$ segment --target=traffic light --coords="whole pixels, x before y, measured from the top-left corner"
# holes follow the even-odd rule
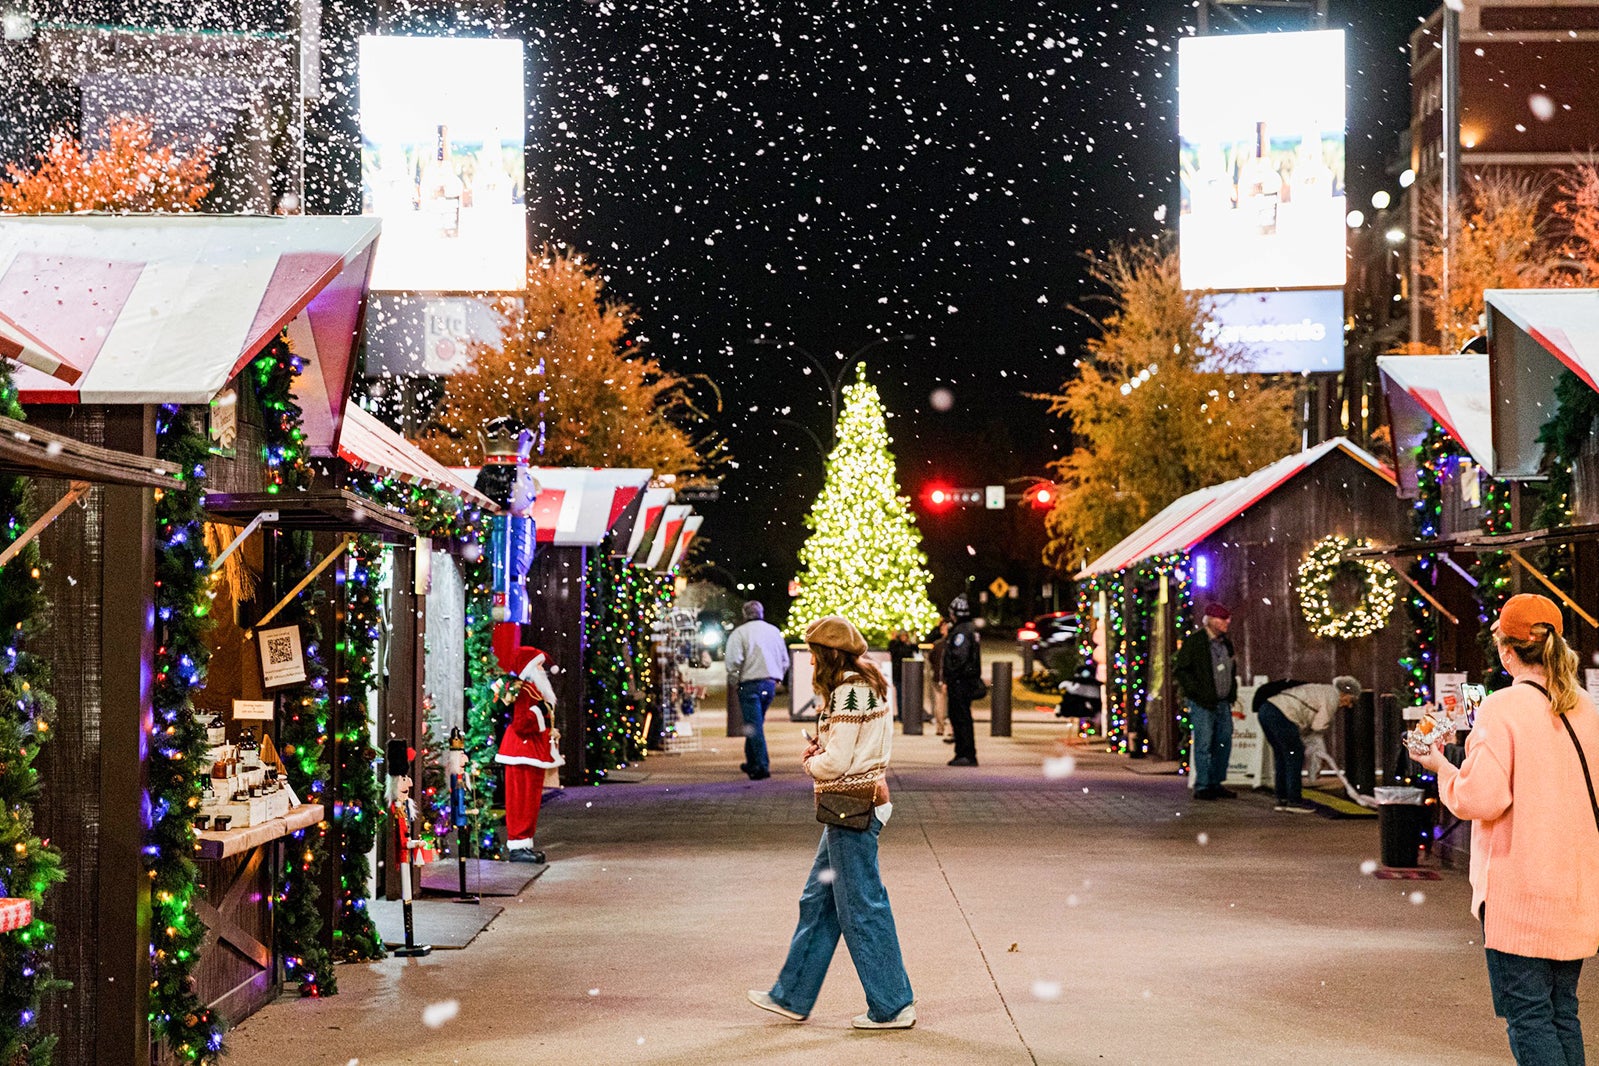
[[[1047,510],[1053,507],[1056,498],[1055,487],[1050,484],[1041,484],[1028,490],[1026,496],[1029,503],[1034,509]]]
[[[923,490],[923,499],[930,510],[937,512],[959,507],[983,506],[985,499],[984,489],[952,487],[936,483]]]

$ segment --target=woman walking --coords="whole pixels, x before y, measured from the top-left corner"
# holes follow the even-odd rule
[[[795,1021],[805,1020],[814,1004],[842,934],[865,992],[868,1010],[852,1020],[857,1029],[902,1029],[915,1025],[914,997],[902,959],[889,900],[878,870],[878,836],[893,812],[885,777],[890,757],[892,724],[887,682],[866,655],[867,645],[858,628],[842,617],[828,616],[811,623],[804,634],[814,659],[814,686],[819,700],[818,731],[802,757],[805,770],[815,781],[819,819],[826,824],[813,866],[800,898],[800,915],[785,964],[770,991],[750,990],[747,997],[756,1005]],[[864,828],[837,824],[837,813],[824,820],[823,810],[848,813],[858,805],[862,814],[850,818]]]
[[[1479,709],[1458,771],[1437,746],[1416,761],[1438,775],[1440,798],[1458,818],[1473,820],[1471,847],[1472,914],[1482,922],[1494,1012],[1506,1021],[1510,1046],[1518,1066],[1582,1066],[1584,1055],[1576,989],[1583,960],[1599,951],[1599,803],[1595,802],[1592,774],[1599,771],[1599,717],[1591,700],[1577,685],[1577,657],[1563,639],[1563,617],[1554,602],[1540,595],[1520,594],[1508,600],[1493,630],[1498,656],[1514,684],[1489,696]]]

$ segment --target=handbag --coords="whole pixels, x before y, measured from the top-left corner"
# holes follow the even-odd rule
[[[990,693],[989,685],[980,676],[970,681],[972,696],[972,700],[977,701],[986,698]]]
[[[863,831],[869,828],[878,792],[878,781],[873,780],[856,784],[846,785],[825,791],[815,791],[816,811],[816,820],[825,825]]]

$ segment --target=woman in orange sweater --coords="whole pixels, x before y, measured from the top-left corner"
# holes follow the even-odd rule
[[[1473,820],[1471,854],[1472,913],[1482,922],[1495,1013],[1506,1020],[1510,1046],[1518,1066],[1581,1066],[1584,1056],[1576,990],[1583,959],[1599,952],[1599,808],[1590,774],[1599,772],[1599,712],[1577,684],[1577,657],[1564,641],[1561,610],[1548,597],[1522,594],[1509,599],[1493,629],[1498,655],[1514,684],[1491,695],[1479,709],[1458,771],[1436,747],[1417,761],[1438,776],[1440,798],[1458,818]]]

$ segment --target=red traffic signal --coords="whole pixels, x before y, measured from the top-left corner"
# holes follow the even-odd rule
[[[1031,506],[1037,509],[1049,509],[1053,507],[1056,498],[1055,487],[1047,484],[1035,486],[1027,492],[1026,497]]]
[[[943,510],[953,505],[954,501],[954,491],[948,487],[941,485],[934,485],[925,490],[924,497],[929,507],[934,510]]]

